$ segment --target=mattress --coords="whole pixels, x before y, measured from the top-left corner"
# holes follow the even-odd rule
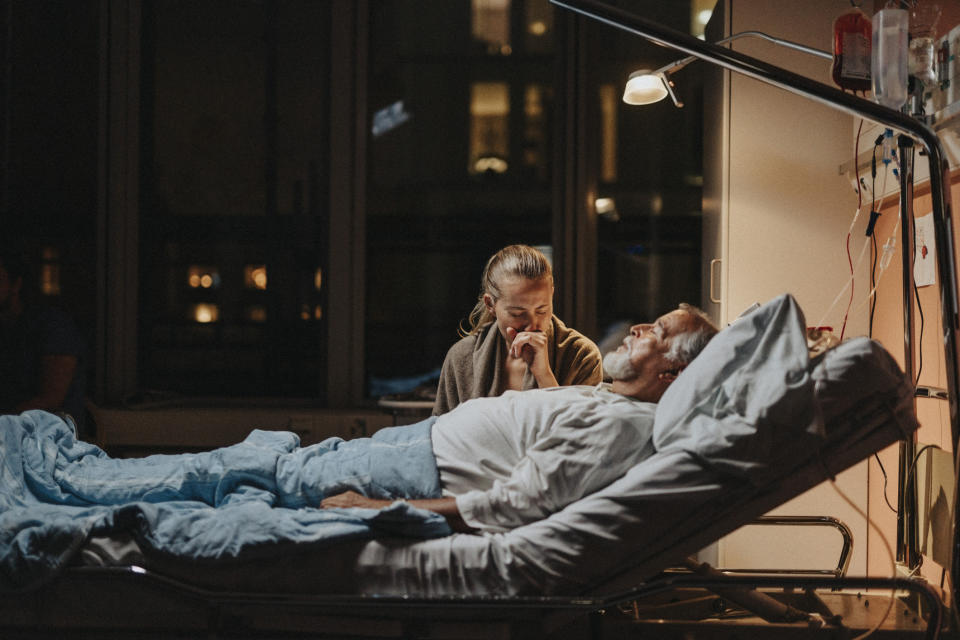
[[[913,387],[881,344],[866,338],[853,338],[811,360],[807,352],[802,314],[794,299],[785,294],[721,332],[671,386],[659,405],[654,432],[658,452],[630,470],[621,479],[543,520],[500,534],[458,534],[430,541],[395,537],[356,542],[320,552],[291,547],[264,559],[200,565],[142,552],[130,538],[91,540],[84,552],[84,562],[101,566],[135,564],[161,575],[204,589],[255,592],[269,584],[271,593],[333,594],[375,597],[463,598],[615,593],[645,580],[720,537],[907,435],[918,427],[913,410]]]

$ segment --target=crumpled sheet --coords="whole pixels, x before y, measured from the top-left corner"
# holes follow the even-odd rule
[[[442,516],[397,501],[387,509],[319,509],[320,498],[343,490],[365,488],[371,497],[440,497],[439,476],[430,445],[430,421],[404,428],[380,430],[373,438],[350,441],[335,438],[301,449],[296,434],[254,430],[242,443],[205,453],[157,456],[135,459],[114,459],[94,445],[76,440],[71,424],[48,412],[31,411],[18,415],[0,415],[0,592],[30,589],[50,580],[68,563],[89,536],[124,530],[131,531],[145,551],[198,560],[219,560],[269,556],[287,551],[290,544],[320,546],[377,535],[428,538],[448,535],[451,531]],[[323,457],[323,452],[341,447],[347,455]]]

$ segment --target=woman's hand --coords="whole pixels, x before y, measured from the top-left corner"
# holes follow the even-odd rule
[[[548,350],[549,342],[547,335],[541,331],[524,331],[518,332],[512,328],[507,328],[507,336],[512,339],[509,353],[510,357],[523,359],[531,373],[535,378],[540,389],[559,385],[550,367]]]
[[[321,508],[347,508],[354,507],[378,509],[388,506],[392,503],[387,500],[382,500],[372,499],[353,491],[346,491],[346,492],[323,499],[320,504]]]

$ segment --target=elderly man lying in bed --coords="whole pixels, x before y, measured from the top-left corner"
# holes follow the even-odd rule
[[[634,325],[620,347],[604,357],[603,368],[612,379],[612,385],[562,387],[506,393],[498,397],[474,399],[437,418],[432,418],[432,444],[444,497],[408,500],[412,505],[444,515],[453,530],[503,531],[542,518],[611,482],[654,451],[651,436],[656,403],[681,370],[701,351],[717,330],[701,310],[684,304],[650,324]],[[390,505],[394,496],[372,497],[352,490],[322,499],[322,507],[357,507],[380,508]]]
[[[503,531],[540,519],[609,484],[654,451],[651,440],[656,403],[680,371],[698,354],[717,330],[700,311],[686,304],[651,323],[635,325],[618,349],[607,356],[603,364],[613,379],[612,385],[564,387],[506,393],[499,397],[470,400],[444,415],[412,425],[382,429],[370,437],[347,441],[335,438],[300,448],[293,433],[255,431],[242,443],[209,452],[113,460],[92,448],[75,450],[68,440],[55,463],[37,462],[44,469],[53,465],[54,476],[43,481],[45,501],[85,505],[119,505],[135,503],[229,505],[252,498],[295,512],[310,507],[385,507],[398,499],[443,516],[453,530]],[[30,460],[36,447],[19,445]]]

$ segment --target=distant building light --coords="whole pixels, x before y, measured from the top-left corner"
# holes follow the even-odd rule
[[[40,251],[41,261],[39,272],[39,282],[41,293],[46,296],[57,296],[61,294],[60,263],[60,253],[58,247],[47,245],[41,247]]]
[[[55,296],[61,294],[60,279],[60,270],[59,265],[53,264],[43,264],[41,267],[40,279],[41,283],[41,290],[44,295]]]
[[[265,323],[267,320],[267,310],[265,306],[261,305],[250,305],[245,310],[245,316],[248,321],[256,323]]]
[[[220,285],[220,277],[218,269],[214,267],[199,265],[191,265],[188,269],[188,284],[190,288],[205,288],[203,289],[218,288]]]
[[[502,158],[491,156],[477,158],[474,164],[474,171],[477,173],[488,173],[488,172],[500,174],[507,172],[508,168],[508,162]]]
[[[201,303],[192,306],[192,316],[195,322],[202,323],[208,323],[217,322],[219,319],[219,308],[217,304]]]
[[[244,268],[244,284],[245,288],[250,289],[267,290],[267,270],[266,265],[246,265]]]
[[[321,290],[322,280],[322,268],[318,267],[315,272],[314,277],[314,286],[317,291]]]
[[[535,36],[541,36],[545,34],[547,30],[547,26],[545,22],[541,20],[535,20],[528,25],[528,29],[529,33]]]
[[[310,304],[301,304],[300,319],[304,321],[315,320],[321,320],[323,316],[322,307],[319,305],[315,305],[311,308]]]

